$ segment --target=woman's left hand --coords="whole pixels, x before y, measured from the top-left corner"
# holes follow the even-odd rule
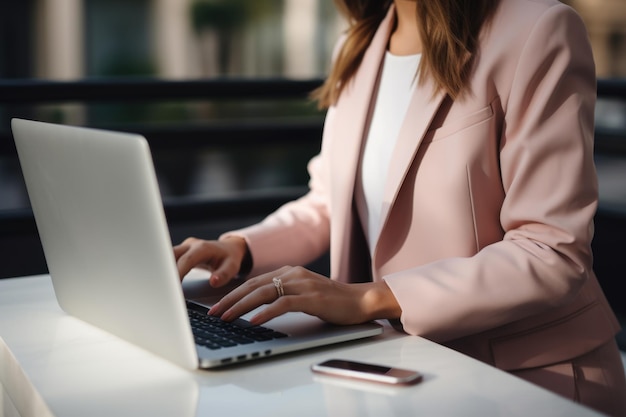
[[[250,320],[254,324],[261,324],[285,313],[297,311],[316,316],[325,321],[336,324],[354,324],[382,318],[396,318],[400,316],[400,308],[392,292],[385,282],[351,284],[335,281],[301,267],[284,267],[278,270],[249,279],[224,297],[210,309],[209,314],[219,316],[224,320],[229,321],[249,312],[264,304],[268,305]]]

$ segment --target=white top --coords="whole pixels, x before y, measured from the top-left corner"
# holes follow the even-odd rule
[[[384,190],[389,168],[392,153],[414,89],[417,82],[416,74],[422,54],[403,56],[394,55],[387,51],[385,55],[377,96],[361,164],[361,184],[367,208],[367,213],[362,213],[365,232],[372,254],[377,241],[381,226],[381,216]]]

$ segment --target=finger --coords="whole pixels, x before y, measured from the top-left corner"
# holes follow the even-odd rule
[[[274,285],[268,286],[268,278],[264,275],[253,278],[246,281],[238,287],[234,289],[227,294],[216,304],[210,309],[209,314],[221,316],[228,310],[247,296],[254,293],[260,288],[266,286],[271,289],[273,289],[273,292],[267,290],[264,294],[267,300],[266,302],[270,302],[274,300],[270,297],[272,293],[276,298],[276,291]]]
[[[246,295],[225,311],[221,318],[226,321],[229,321],[245,314],[253,310],[262,305],[270,303],[276,300],[277,296],[274,286],[269,284],[258,288],[254,291]]]
[[[218,288],[223,286],[229,283],[237,274],[239,270],[239,266],[232,259],[227,259],[219,265],[212,273],[212,275],[210,279],[210,283],[213,287]]]
[[[189,248],[187,245],[180,244],[182,245],[173,246],[173,250],[175,258],[175,259],[179,260],[177,259],[184,254]]]
[[[193,238],[187,238],[181,243],[173,247],[173,251],[179,274],[181,279],[192,269],[193,265],[189,265],[189,261],[184,257],[192,248],[193,242],[197,239]]]
[[[268,303],[278,296],[276,289],[273,282],[273,278],[278,277],[285,277],[292,268],[287,266],[274,271],[248,279],[238,287],[234,289],[226,295],[216,304],[210,309],[209,314],[217,316],[221,316],[227,310],[246,296],[261,287],[268,285],[273,291],[267,291],[267,294],[274,294],[274,298],[269,298]],[[255,308],[259,306],[259,303]]]
[[[188,274],[195,265],[196,265],[191,258],[188,251],[185,251],[177,257],[177,261],[176,262],[178,271],[181,279]]]
[[[211,251],[202,244],[195,244],[189,247],[185,252],[180,255],[177,261],[177,265],[181,278],[191,271],[191,269],[198,266],[202,266],[211,269],[213,260]]]
[[[328,285],[332,283],[327,278],[317,279],[287,279],[283,278],[282,282],[284,295],[278,298],[256,314],[249,320],[254,324],[259,325],[286,313],[296,311],[319,317],[323,320],[327,321],[341,323],[346,322],[346,317],[337,319],[335,310],[331,313],[328,308],[328,300],[327,295],[335,291]],[[294,268],[292,272],[300,272],[300,268]],[[348,308],[348,315],[351,310]]]
[[[289,296],[285,295],[285,296],[280,297],[275,301],[264,308],[251,318],[250,322],[255,325],[260,325],[270,320],[280,316],[288,312],[296,311],[295,306],[298,302],[297,300],[300,296]]]
[[[173,247],[175,254],[182,254],[191,248],[193,245],[198,239],[196,238],[191,237],[187,238],[182,242],[177,245],[174,245]]]
[[[247,294],[255,290],[256,287],[254,286],[252,281],[246,281],[241,285],[231,291],[220,299],[218,303],[214,304],[209,310],[208,314],[221,317],[224,313],[224,312],[230,308],[237,302]]]

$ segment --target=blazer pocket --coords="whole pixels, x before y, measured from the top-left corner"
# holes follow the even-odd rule
[[[427,135],[424,140],[424,143],[436,141],[447,137],[478,124],[479,124],[493,117],[494,113],[493,107],[493,103],[490,103],[489,105],[458,120],[450,121],[449,123],[445,123],[440,127],[428,130]]]

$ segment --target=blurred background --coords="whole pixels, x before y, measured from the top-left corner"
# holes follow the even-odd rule
[[[306,93],[319,84],[327,72],[333,45],[346,24],[335,10],[332,0],[0,0],[0,251],[1,255],[0,277],[46,272],[42,254],[31,256],[38,242],[10,131],[10,118],[17,117],[143,133],[150,142],[169,221],[173,219],[172,208],[266,193],[288,197],[302,193],[307,182],[306,162],[319,151],[323,115],[308,98]],[[607,215],[596,221],[603,231],[603,243],[596,252],[608,276],[616,266],[605,259],[623,258],[626,235],[616,224],[626,225],[626,0],[566,0],[585,20],[594,52],[598,76],[604,83],[596,111],[596,159],[600,180],[601,205]],[[174,241],[188,234],[213,237],[221,230],[240,223],[221,221],[219,227],[202,232],[197,222],[215,215],[216,211],[195,211],[196,220],[173,232]],[[260,201],[250,199],[249,209]],[[187,214],[177,217],[180,225]],[[233,211],[232,204],[221,211]]]
[[[320,80],[326,72],[332,47],[344,25],[330,1],[304,0],[0,0],[0,78],[62,81],[130,79],[188,80],[233,78]],[[176,148],[176,137],[166,149],[152,148],[164,198],[186,195],[210,196],[240,190],[306,184],[305,162],[319,149],[319,142],[294,140],[290,143],[223,144],[212,146],[209,137],[200,146]],[[187,125],[271,118],[320,121],[322,116],[304,95],[292,100],[274,100],[270,94],[254,100],[224,97],[213,101],[207,91],[207,99],[136,102],[126,100],[89,103],[0,103],[0,129],[7,131],[11,118],[17,115],[48,121],[138,131],[137,126]],[[28,203],[12,151],[0,155],[0,210],[27,207]],[[3,138],[11,140],[8,132]]]
[[[326,73],[333,45],[345,25],[329,0],[0,0],[0,79],[72,81],[99,78],[157,78],[163,80],[184,80],[236,78],[257,79],[280,78],[310,80],[322,79]],[[259,144],[251,150],[249,146],[210,146],[210,140],[193,149],[176,149],[176,138],[172,138],[172,146],[165,150],[153,149],[164,198],[186,195],[209,196],[243,190],[306,184],[305,162],[317,151],[317,142],[293,140],[293,144]],[[214,121],[278,118],[322,118],[314,105],[304,98],[293,100],[272,100],[271,95],[260,100],[177,100],[173,101],[84,103],[20,103],[0,103],[0,130],[8,131],[10,117],[21,115],[47,121],[135,130],[137,125],[207,123]],[[566,0],[578,10],[586,22],[595,54],[598,76],[602,78],[622,78],[626,76],[626,0]],[[0,210],[29,207],[13,153],[4,151],[0,156]],[[610,155],[601,161],[603,197],[614,204],[626,199],[624,159]],[[626,129],[626,106],[622,98],[604,98],[598,103],[597,124],[612,129]],[[11,139],[7,131],[3,140]]]

